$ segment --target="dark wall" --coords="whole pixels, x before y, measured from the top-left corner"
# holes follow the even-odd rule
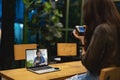
[[[3,69],[8,69],[12,67],[12,63],[14,59],[13,53],[14,51],[13,47],[14,43],[14,27],[13,22],[14,24],[14,20],[15,12],[14,14],[15,10],[14,12],[15,8],[14,10],[15,6],[15,0],[2,0],[2,29],[1,27],[2,31],[2,35],[0,49],[0,68]]]

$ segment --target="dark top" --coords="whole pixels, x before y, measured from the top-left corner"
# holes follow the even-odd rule
[[[82,60],[83,65],[88,69],[88,71],[92,72],[91,73],[99,75],[100,73],[100,71],[102,68],[114,66],[120,66],[120,57],[118,41],[117,32],[116,28],[112,25],[104,24],[100,24],[102,25],[97,26],[95,30],[87,50],[85,55],[83,55]]]
[[[34,64],[37,60],[37,64],[36,62],[35,66],[41,66],[39,64],[46,62],[45,61],[44,57],[42,56],[38,57],[35,57],[34,62]]]

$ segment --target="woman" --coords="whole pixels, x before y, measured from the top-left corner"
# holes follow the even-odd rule
[[[84,37],[85,48],[85,52],[82,57],[82,61],[83,65],[87,68],[88,72],[84,74],[74,76],[68,79],[71,80],[99,80],[99,75],[102,68],[104,68],[114,66],[120,66],[120,31],[120,16],[117,10],[113,1],[114,0],[87,0],[85,4],[84,3],[83,12],[83,22],[86,26],[85,39]],[[73,33],[75,37],[81,40],[82,36],[79,36],[76,30],[73,30]]]

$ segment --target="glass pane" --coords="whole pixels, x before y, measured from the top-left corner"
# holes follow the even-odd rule
[[[16,0],[15,11],[15,17],[14,30],[15,38],[15,42],[16,44],[20,44],[23,43],[23,27],[24,13],[24,7],[23,0]]]
[[[0,23],[0,45],[1,43],[1,21]]]
[[[115,2],[115,4],[120,14],[120,1],[116,1],[118,2]]]
[[[55,5],[58,10],[62,13],[63,17],[60,18],[60,21],[63,25],[65,28],[66,18],[66,0],[51,0],[56,2],[54,3],[57,5]]]
[[[0,0],[0,20],[1,22],[2,12],[2,0]]]
[[[24,14],[24,7],[23,0],[16,0],[16,1],[15,14],[16,14],[15,17],[15,21],[18,22],[23,22]]]
[[[70,0],[69,13],[69,23],[68,24],[70,28],[74,28],[75,25],[80,25],[81,21],[81,10],[82,0]]]
[[[22,43],[23,39],[23,24],[21,23],[14,23],[14,27],[15,39],[15,43],[18,44]]]
[[[2,0],[0,0],[0,45],[1,43],[1,24],[2,12]]]

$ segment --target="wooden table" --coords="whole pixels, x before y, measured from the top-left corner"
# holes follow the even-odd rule
[[[73,75],[83,73],[87,71],[85,67],[81,64],[81,61],[73,61],[75,62],[70,62],[55,64],[49,65],[54,67],[58,67],[62,70],[56,72],[52,72],[43,74],[37,74],[26,70],[26,68],[14,69],[10,70],[6,70],[0,71],[0,75],[2,78],[2,80],[62,80]]]

